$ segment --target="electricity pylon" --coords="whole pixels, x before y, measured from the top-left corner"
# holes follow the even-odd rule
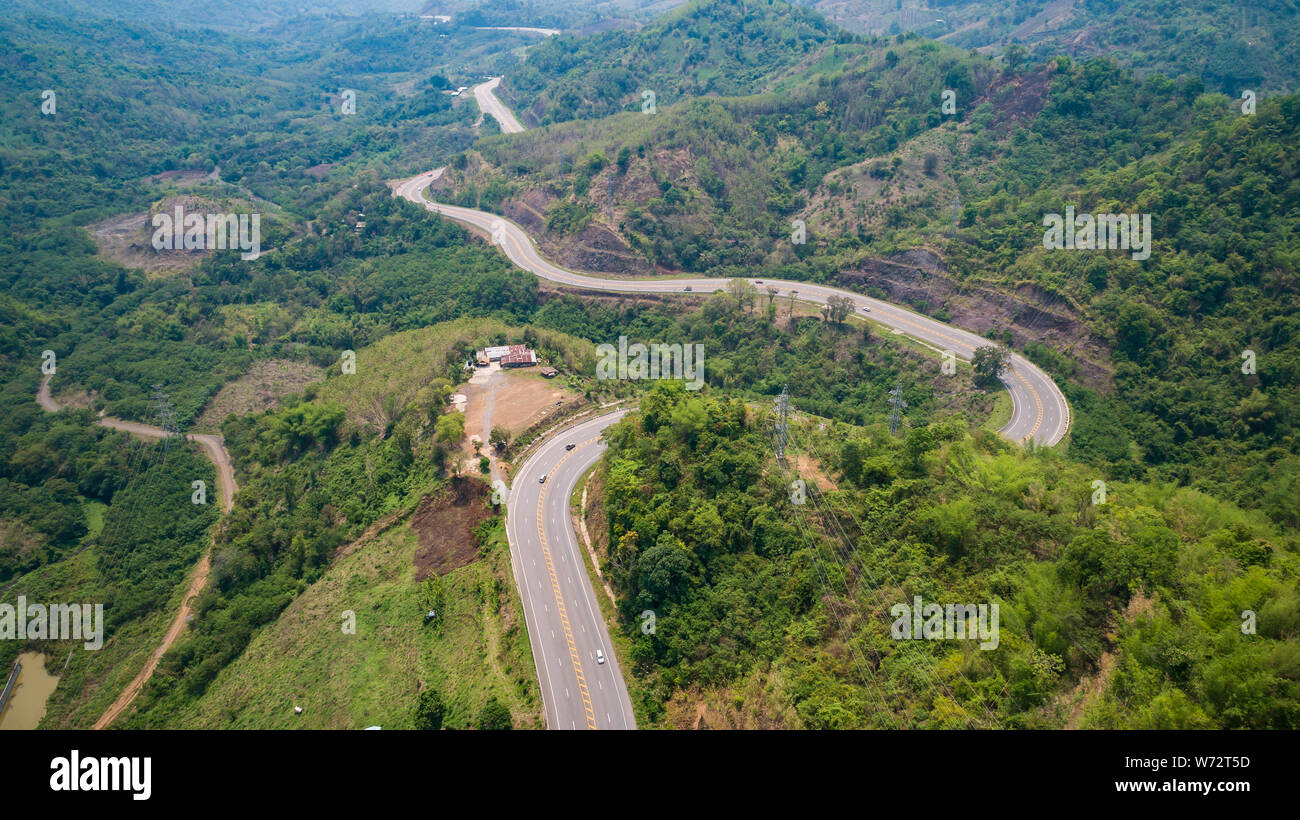
[[[789,400],[788,388],[783,385],[783,390],[775,401],[777,418],[776,423],[776,456],[779,463],[785,464],[785,451],[787,443]]]
[[[160,426],[164,432],[163,444],[166,450],[170,449],[173,437],[179,435],[179,431],[175,423],[171,407],[166,393],[162,391],[162,384],[154,384],[153,400]]]
[[[890,415],[890,430],[891,436],[896,436],[900,422],[901,410],[907,407],[907,403],[902,399],[902,392],[900,387],[895,387],[890,393],[889,402],[892,408]]]

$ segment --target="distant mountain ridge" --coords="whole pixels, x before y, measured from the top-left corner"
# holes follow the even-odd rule
[[[297,17],[329,15],[350,16],[378,12],[386,13],[417,12],[424,4],[424,0],[170,0],[115,0],[111,3],[92,0],[10,0],[0,12],[0,16],[14,17],[23,14],[93,18],[111,18],[159,23],[175,22],[214,28],[244,29],[270,24]]]
[[[1018,43],[1039,57],[1061,54],[1082,58],[1108,55],[1141,74],[1157,71],[1171,77],[1183,75],[1201,78],[1209,90],[1235,94],[1245,85],[1272,94],[1295,92],[1300,86],[1300,6],[1290,0],[1260,0],[1245,8],[1230,0],[956,0],[805,0],[804,4],[818,10],[836,24],[854,32],[891,35],[911,31],[964,48],[998,51]]]

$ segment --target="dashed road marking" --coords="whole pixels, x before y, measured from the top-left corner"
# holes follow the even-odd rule
[[[548,488],[544,484],[539,494],[537,512],[537,530],[542,551],[569,652],[572,665],[582,699],[588,728],[597,729],[594,711],[582,666],[572,632],[566,608],[555,571],[552,557],[542,524],[544,520],[543,509]],[[552,469],[548,476],[561,466],[577,448],[563,457]],[[595,441],[594,437],[584,444]]]

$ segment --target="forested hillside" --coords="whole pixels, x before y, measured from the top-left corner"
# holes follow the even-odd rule
[[[669,105],[693,97],[708,95],[738,96],[766,90],[773,79],[803,62],[823,44],[852,37],[836,32],[821,17],[784,3],[767,13],[752,13],[741,3],[693,0],[636,32],[618,31],[586,37],[553,37],[531,50],[527,61],[511,73],[503,87],[504,97],[536,124],[602,116],[624,110],[641,110],[644,90],[653,91],[655,105]]]
[[[766,77],[779,91],[738,97],[718,93],[662,107],[651,116],[634,109],[635,91],[681,69],[677,52],[695,41],[688,35],[643,40],[627,34],[617,53],[579,53],[565,39],[547,43],[552,52],[570,51],[567,88],[606,77],[610,61],[627,64],[629,90],[610,89],[596,97],[635,111],[559,124],[514,137],[485,137],[474,146],[488,164],[466,170],[461,187],[486,192],[510,215],[546,206],[548,235],[592,244],[615,238],[654,267],[731,276],[761,267],[769,276],[831,282],[894,299],[1008,342],[1066,381],[1079,412],[1071,444],[1075,456],[1112,475],[1188,483],[1287,521],[1295,485],[1296,371],[1294,222],[1297,212],[1297,169],[1287,146],[1296,142],[1300,97],[1261,99],[1254,115],[1193,79],[1139,78],[1106,60],[992,61],[912,36],[838,43],[828,37],[797,70],[769,67]],[[1080,213],[1151,213],[1151,258],[1140,262],[1127,254],[1045,251],[1042,218],[1068,207]],[[744,14],[758,31],[788,13],[781,8],[720,3],[680,10],[706,27],[718,14]],[[796,218],[807,223],[807,244],[790,242]],[[1241,373],[1246,350],[1270,366]],[[943,114],[943,90],[955,91],[956,114]]]
[[[477,111],[444,93],[451,82],[509,55],[489,35],[466,31],[458,47],[434,37],[415,19],[294,21],[273,33],[216,32],[195,25],[127,14],[110,22],[96,13],[59,18],[27,5],[0,13],[8,59],[0,69],[0,211],[6,228],[0,234],[0,401],[5,411],[0,436],[0,596],[10,605],[22,594],[30,601],[100,601],[106,610],[106,649],[72,656],[47,710],[47,725],[89,727],[139,670],[166,630],[177,594],[211,539],[218,493],[211,464],[184,444],[148,445],[92,424],[98,412],[160,425],[163,395],[173,425],[187,430],[223,386],[270,360],[308,368],[337,364],[344,349],[360,349],[393,332],[459,317],[532,311],[536,284],[497,256],[467,243],[467,234],[393,198],[380,179],[424,167],[425,157],[469,144]],[[105,251],[102,219],[139,215],[135,242],[148,248],[147,215],[180,203],[263,212],[262,257],[244,261],[236,251],[197,254],[181,269],[131,270]],[[57,358],[51,389],[64,411],[49,414],[34,402],[47,349]],[[255,606],[262,624],[284,605],[270,590]],[[356,115],[341,112],[340,93],[356,90]],[[208,504],[192,502],[195,480],[206,482]],[[4,663],[24,649],[24,642],[5,641]],[[314,417],[306,429],[323,433],[322,420]]]
[[[852,34],[805,7],[772,0],[693,0],[637,27],[627,20],[659,6],[584,5],[570,25],[551,2],[457,3],[455,21],[389,12],[444,10],[393,1],[236,4],[15,3],[0,14],[0,452],[0,597],[105,602],[106,650],[69,656],[44,725],[90,726],[158,646],[198,557],[211,545],[212,571],[190,622],[119,726],[291,726],[283,681],[248,699],[248,686],[355,660],[334,700],[370,690],[365,677],[401,667],[368,703],[396,728],[540,726],[544,721],[499,509],[462,447],[466,421],[451,405],[475,348],[527,341],[578,408],[632,398],[594,475],[587,521],[616,600],[615,642],[643,724],[794,728],[1293,728],[1300,724],[1300,391],[1299,100],[1284,7],[1234,23],[1217,0],[1172,15],[1169,4],[972,2],[859,4],[885,21]],[[1070,402],[1070,435],[1050,451],[1000,440],[1009,396],[904,335],[740,281],[752,277],[832,284],[900,304],[1009,346],[1052,373]],[[568,290],[517,269],[491,241],[395,196],[388,181],[447,165],[431,195],[517,220],[558,265],[626,274],[696,272],[735,280],[718,293],[612,294]],[[263,213],[260,257],[219,250],[153,264],[148,218],[181,205]],[[470,564],[427,586],[412,581],[410,522],[422,504],[454,493],[475,499]],[[890,607],[918,595],[935,602],[1001,605],[1001,650],[890,637]],[[594,349],[622,338],[705,346],[703,390],[595,378]],[[1150,216],[1149,254],[1046,248],[1045,218],[1067,212]],[[95,424],[101,415],[222,433],[239,483],[233,512],[218,521],[213,465],[180,438],[148,444]],[[363,604],[394,623],[393,642],[348,655],[310,635],[314,617],[364,587]],[[461,88],[505,74],[500,92],[530,130],[506,135]],[[796,410],[788,462],[773,454],[771,400],[787,387]],[[295,376],[226,412],[219,397],[279,368]],[[58,360],[50,384],[59,413],[35,404],[47,350]],[[29,647],[62,657],[67,645],[3,641],[0,668]],[[304,725],[342,728],[370,711],[310,715]],[[478,25],[554,25],[561,36],[479,30]],[[422,617],[445,604],[460,620],[422,633]],[[907,11],[952,18],[943,31],[907,24]],[[1026,27],[1041,6],[1059,7],[1051,25]],[[301,639],[312,643],[290,664],[276,654]],[[1255,109],[1238,97],[1247,81],[1260,84]],[[193,481],[206,482],[210,503],[192,501]]]
[[[604,487],[606,570],[619,593],[622,626],[630,637],[634,699],[655,724],[717,728],[1292,728],[1300,718],[1300,632],[1296,532],[1189,488],[1115,481],[1096,505],[1093,470],[1049,452],[1024,453],[986,433],[971,434],[960,422],[914,426],[897,439],[880,423],[859,427],[801,417],[792,425],[788,472],[775,463],[767,408],[750,408],[722,393],[700,396],[663,386],[641,400],[641,413],[614,428],[599,479]],[[891,607],[919,596],[937,603],[998,603],[1001,616],[997,651],[983,651],[975,643],[891,638]],[[1259,613],[1259,634],[1243,635],[1242,610]],[[807,498],[799,502],[790,485],[792,478],[807,479]],[[652,633],[641,628],[647,610],[656,613]]]
[[[893,35],[911,31],[964,48],[998,51],[1023,48],[1039,58],[1062,54],[1084,59],[1106,54],[1142,74],[1158,72],[1170,77],[1187,76],[1202,80],[1209,90],[1235,95],[1246,87],[1272,94],[1296,92],[1300,76],[1296,69],[1295,6],[1285,0],[1265,0],[1247,5],[1226,0],[966,0],[812,0],[807,4],[825,13],[832,22],[854,32]]]
[[[285,20],[306,17],[344,17],[379,12],[414,12],[422,5],[423,0],[216,0],[121,0],[110,4],[89,0],[11,0],[12,11],[30,14],[55,15],[66,18],[110,16],[127,20],[170,20],[220,29],[243,29],[269,25]]]

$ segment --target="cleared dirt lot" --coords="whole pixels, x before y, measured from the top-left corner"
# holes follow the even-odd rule
[[[527,368],[503,370],[494,364],[491,368],[480,368],[468,382],[459,389],[459,393],[465,396],[466,438],[462,448],[467,458],[474,458],[472,439],[476,437],[484,444],[482,452],[487,454],[490,431],[495,426],[506,428],[515,436],[539,420],[546,411],[573,394],[556,381],[548,380],[541,376],[538,368]]]

